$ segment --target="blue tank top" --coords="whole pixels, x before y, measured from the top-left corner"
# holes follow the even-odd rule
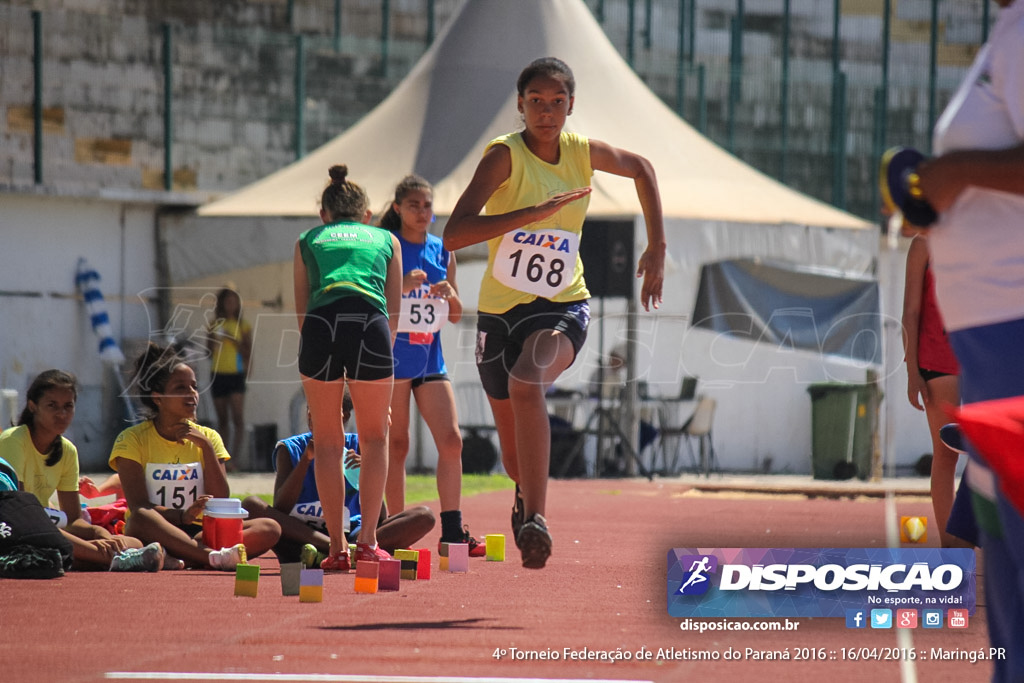
[[[396,337],[394,348],[395,379],[416,379],[431,375],[447,373],[441,347],[441,333],[417,333],[399,332]],[[399,234],[395,233],[402,250],[403,275],[419,268],[428,274],[425,284],[434,284],[446,279],[450,255],[448,251],[444,249],[442,240],[434,235],[428,233],[423,244],[405,241]],[[403,295],[403,298],[416,297],[420,293],[415,290]]]
[[[307,444],[312,438],[312,432],[292,436],[278,442],[278,446],[284,446],[289,454],[293,467],[297,466],[305,451]],[[349,509],[351,526],[354,530],[359,526],[361,517],[359,491],[345,481],[345,505]],[[314,468],[310,467],[307,471],[297,504],[316,502],[320,499],[315,478]],[[345,433],[345,449],[359,452],[358,435],[354,433]],[[276,457],[272,457],[274,468],[276,472]]]

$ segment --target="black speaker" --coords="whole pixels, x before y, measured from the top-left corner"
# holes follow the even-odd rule
[[[587,220],[584,224],[580,246],[580,253],[583,263],[586,283],[592,297],[620,297],[629,298],[634,295],[635,268],[633,231],[634,227],[633,221],[595,220]]]

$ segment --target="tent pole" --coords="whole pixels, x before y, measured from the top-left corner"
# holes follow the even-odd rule
[[[788,147],[788,124],[789,116],[788,111],[790,68],[790,44],[791,0],[784,0],[784,14],[782,31],[781,52],[780,108],[779,112],[780,120],[780,150],[779,181],[785,184],[786,180]]]
[[[163,34],[164,99],[164,188],[167,192],[173,189],[173,147],[174,139],[173,116],[173,39],[172,28],[170,22],[164,22],[162,26]]]
[[[305,57],[304,36],[300,34],[295,36],[295,70],[294,79],[295,107],[295,133],[294,137],[295,153],[295,159],[301,159],[305,154],[305,133],[304,129],[305,99]]]
[[[623,409],[620,421],[620,431],[624,425],[626,435],[627,447],[631,453],[636,455],[635,459],[629,460],[628,471],[632,474],[638,471],[647,476],[645,469],[640,460],[640,454],[638,449],[639,419],[637,408],[638,400],[638,384],[636,380],[637,308],[635,297],[631,294],[627,299],[627,337],[626,380]]]
[[[34,184],[39,185],[43,184],[43,127],[42,66],[43,60],[42,49],[42,24],[41,11],[33,10],[31,14],[33,29],[33,127]]]
[[[685,36],[686,0],[679,0],[678,35],[676,67],[677,71],[676,94],[676,112],[681,118],[685,118]]]

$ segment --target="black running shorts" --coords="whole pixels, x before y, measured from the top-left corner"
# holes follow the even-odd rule
[[[393,375],[394,371],[391,337],[387,316],[369,302],[358,295],[339,299],[313,310],[305,316],[301,332],[301,343],[298,361],[299,371],[303,376],[323,381],[334,381],[344,377],[349,380],[368,381],[384,379]]]
[[[561,303],[542,298],[538,298],[528,303],[519,305],[502,314],[479,313],[476,346],[476,363],[485,392],[489,397],[501,400],[509,398],[508,383],[510,371],[517,361],[527,338],[538,330],[555,330],[565,335],[571,343],[577,356],[586,339],[590,316],[588,300]]]

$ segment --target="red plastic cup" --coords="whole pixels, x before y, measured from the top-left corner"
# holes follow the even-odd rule
[[[219,549],[233,546],[243,542],[243,520],[248,516],[248,512],[242,508],[240,502],[236,499],[213,498],[207,501],[204,514],[203,525],[203,542],[208,548]]]

